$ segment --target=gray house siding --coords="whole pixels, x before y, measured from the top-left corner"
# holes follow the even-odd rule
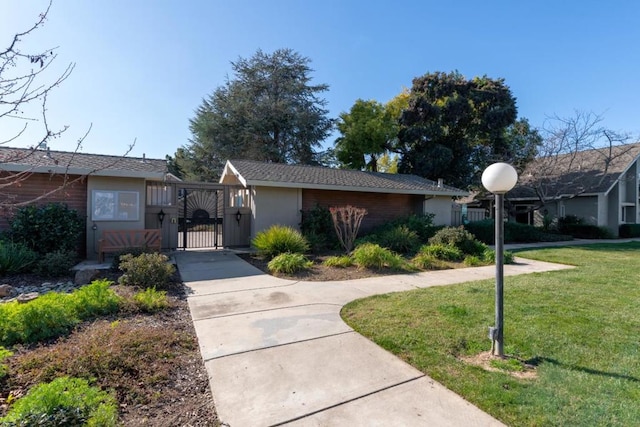
[[[598,224],[598,196],[583,196],[563,201],[565,208],[565,216],[574,215],[585,220],[586,223],[596,225]]]

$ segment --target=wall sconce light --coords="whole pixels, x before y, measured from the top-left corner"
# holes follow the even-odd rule
[[[235,215],[236,220],[238,223],[239,226],[240,224],[240,220],[241,222],[242,215],[239,209],[238,210]]]
[[[161,228],[162,227],[165,216],[165,214],[162,208],[158,214],[158,219],[160,223]]]

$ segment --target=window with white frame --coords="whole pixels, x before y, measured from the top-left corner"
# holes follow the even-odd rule
[[[139,193],[134,191],[92,190],[91,221],[139,221]]]

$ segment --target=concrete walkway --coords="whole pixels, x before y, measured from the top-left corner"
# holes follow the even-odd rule
[[[190,290],[188,301],[220,421],[232,427],[257,426],[498,426],[502,424],[422,373],[353,331],[340,318],[339,311],[347,302],[370,295],[493,278],[495,273],[493,266],[408,274],[335,282],[304,282],[279,279],[265,274],[228,251],[180,252],[175,255],[182,278]],[[519,259],[518,264],[505,266],[505,276],[570,268],[562,265]]]

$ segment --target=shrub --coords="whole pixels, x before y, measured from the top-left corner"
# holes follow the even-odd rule
[[[307,240],[311,248],[315,252],[319,252],[326,249],[339,247],[339,243],[334,228],[330,210],[317,204],[313,209],[301,212],[302,214],[301,231],[303,235]]]
[[[495,264],[495,250],[487,248],[482,256],[483,260],[488,264]],[[503,251],[503,264],[514,264],[514,256],[512,252],[508,251]]]
[[[259,232],[253,240],[252,244],[258,251],[260,255],[271,258],[284,253],[305,253],[309,248],[308,242],[301,233],[290,227],[278,225],[272,225],[269,229]]]
[[[531,225],[517,223],[515,222],[506,222],[504,225],[504,242],[515,243],[543,242],[562,241],[571,240],[572,236],[563,235],[559,234],[547,233],[540,229]],[[484,219],[486,220],[476,221],[466,224],[464,227],[476,237],[481,242],[489,245],[493,245],[495,240],[495,228],[493,219]]]
[[[346,255],[341,256],[332,256],[326,259],[323,263],[325,266],[332,267],[344,268],[352,266],[353,262],[352,258]]]
[[[476,239],[486,244],[490,245],[494,244],[495,236],[495,228],[493,219],[485,219],[483,220],[470,222],[464,225],[464,228],[474,235]]]
[[[562,233],[567,234],[571,236],[576,238],[589,239],[609,239],[614,237],[610,230],[607,228],[589,224],[565,224],[558,228]]]
[[[78,289],[71,294],[67,296],[72,302],[78,317],[82,320],[86,320],[100,316],[116,312],[119,308],[121,300],[119,296],[110,288],[111,282],[106,279],[100,279]]]
[[[145,288],[154,287],[163,287],[169,284],[171,277],[175,272],[175,268],[172,264],[168,263],[168,256],[157,253],[144,253],[138,256],[128,254],[121,256],[120,268],[124,273],[119,279],[119,283],[124,285],[137,286]]]
[[[469,267],[473,267],[477,266],[484,265],[484,261],[480,257],[473,255],[468,255],[464,258],[463,263],[464,265]]]
[[[0,305],[0,345],[10,346],[19,343],[34,343],[63,335],[69,332],[79,321],[73,306],[68,299],[68,295],[53,293],[48,293],[30,302],[23,304],[12,302]]]
[[[11,361],[12,371],[19,373],[19,377],[12,377],[17,386],[47,382],[64,375],[72,375],[94,381],[97,385],[115,390],[120,402],[129,405],[153,403],[160,389],[174,378],[175,368],[184,360],[181,356],[197,349],[197,340],[186,331],[176,331],[169,328],[161,328],[148,322],[140,322],[135,319],[125,319],[120,321],[99,320],[79,329],[67,338],[63,339],[55,346],[39,346],[28,352],[22,352],[14,356]]]
[[[267,265],[270,272],[279,273],[290,274],[312,267],[313,262],[307,259],[303,254],[297,253],[282,253],[273,258]]]
[[[476,240],[475,236],[461,226],[459,227],[447,227],[440,230],[431,238],[429,240],[429,245],[445,245],[452,246],[460,250],[463,254],[476,255],[480,255],[486,249],[486,245]]]
[[[112,263],[111,268],[119,271],[122,256],[127,255],[131,255],[135,257],[139,256],[145,253],[152,253],[155,252],[147,248],[137,247],[130,248],[126,248],[120,251],[115,253]]]
[[[640,237],[640,224],[622,224],[619,228],[619,236],[625,238]]]
[[[59,250],[45,254],[43,258],[38,261],[33,271],[42,276],[49,277],[59,277],[71,274],[70,270],[76,263],[78,257],[76,251],[72,250]]]
[[[69,294],[52,292],[41,296],[35,300],[23,304],[16,302],[0,304],[0,345],[9,346],[18,343],[32,343],[58,337],[66,334],[82,320],[86,320],[99,315],[112,313],[118,310],[119,304],[119,298],[109,287],[110,282],[100,279]]]
[[[411,261],[414,266],[420,269],[431,269],[439,267],[441,263],[438,259],[431,255],[426,253],[421,252],[414,256]]]
[[[44,254],[60,250],[77,250],[84,227],[84,221],[77,211],[69,208],[66,204],[51,203],[41,206],[29,205],[19,209],[10,222],[12,238],[16,241],[24,242],[30,248],[40,254]]]
[[[440,260],[449,261],[459,261],[463,259],[464,255],[461,250],[454,246],[442,244],[428,244],[430,245],[425,245],[420,249],[420,253],[427,255]]]
[[[416,233],[421,242],[426,242],[442,227],[437,227],[433,225],[433,219],[435,215],[431,213],[427,213],[423,215],[411,215],[406,217],[402,217],[394,220],[389,223],[390,227],[404,226]]]
[[[8,372],[8,368],[6,364],[4,362],[7,358],[12,356],[14,354],[9,350],[5,349],[5,348],[0,346],[0,382],[2,381]]]
[[[14,274],[29,271],[36,262],[38,257],[36,253],[26,246],[20,243],[16,243],[9,241],[0,241],[0,274]]]
[[[157,291],[155,287],[151,287],[135,294],[133,298],[136,306],[142,311],[150,313],[155,313],[160,311],[169,307],[169,302],[166,291]]]
[[[62,377],[56,379],[49,383],[41,384],[34,387],[23,398],[19,398],[2,420],[2,426],[29,426],[33,425],[62,426],[77,426],[84,425],[106,427],[116,425],[117,417],[117,404],[115,398],[110,394],[90,385],[85,379]]]
[[[416,232],[411,230],[406,225],[400,225],[388,229],[381,234],[378,239],[380,246],[387,248],[394,252],[405,254],[410,253],[415,253],[420,244],[420,240]]]
[[[585,220],[574,215],[568,215],[558,219],[558,230],[560,233],[567,234],[573,237],[589,239],[606,239],[614,237],[611,231],[607,228],[585,223]]]
[[[352,254],[354,264],[361,268],[373,268],[378,269],[387,268],[395,270],[403,269],[405,266],[405,261],[401,256],[391,251],[376,244],[370,243],[365,243],[355,248]]]
[[[363,218],[369,213],[366,209],[348,205],[347,206],[335,207],[331,207],[329,208],[336,234],[341,246],[342,246],[348,254],[353,250],[355,241],[358,235]]]

